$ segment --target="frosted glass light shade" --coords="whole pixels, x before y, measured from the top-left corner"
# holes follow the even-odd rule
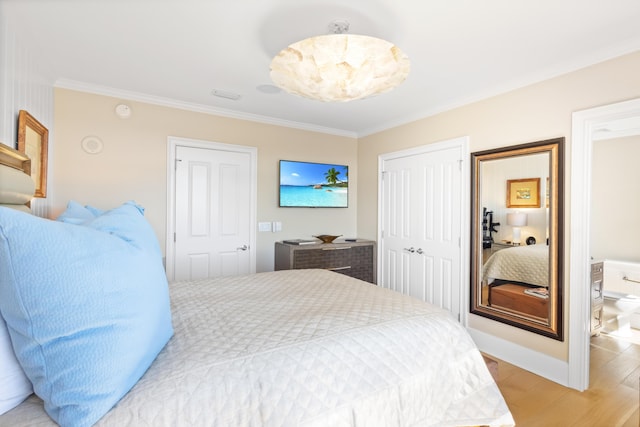
[[[271,77],[274,83],[287,92],[301,96],[326,102],[345,102],[387,92],[401,84],[408,76],[410,69],[410,60],[398,47],[387,41],[369,36],[346,34],[329,34],[309,38],[295,43],[282,50],[271,62]]]

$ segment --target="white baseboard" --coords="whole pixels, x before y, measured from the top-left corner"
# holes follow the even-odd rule
[[[516,344],[475,329],[467,328],[469,333],[481,352],[497,358],[567,387],[569,387],[569,366],[567,361],[560,360],[547,355]]]

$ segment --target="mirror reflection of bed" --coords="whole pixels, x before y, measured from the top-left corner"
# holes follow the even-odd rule
[[[500,249],[494,251],[484,263],[482,279],[483,286],[486,290],[486,304],[491,307],[517,314],[529,315],[543,320],[547,320],[549,311],[548,296],[548,280],[549,276],[548,247],[544,245],[537,245],[515,246],[502,245]]]

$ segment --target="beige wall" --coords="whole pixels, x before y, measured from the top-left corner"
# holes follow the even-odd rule
[[[470,136],[470,151],[475,151],[564,136],[567,140],[565,177],[569,180],[572,112],[639,97],[640,93],[640,53],[634,53],[575,72],[430,117],[393,129],[362,138],[358,142],[359,185],[358,202],[358,234],[362,237],[374,238],[376,234],[377,220],[375,213],[377,209],[377,158],[381,154],[462,136]],[[560,342],[470,314],[469,326],[563,360],[567,359],[568,349],[567,340]],[[566,202],[565,243],[565,266],[568,266],[570,214],[570,205]],[[565,200],[569,200],[570,182],[566,183]],[[570,296],[566,291],[565,302],[565,314]],[[565,316],[565,332],[569,316]],[[568,284],[568,271],[564,281]]]
[[[283,229],[280,233],[257,232],[257,271],[273,271],[273,242],[287,238],[308,238],[315,234],[329,234],[356,235],[357,189],[357,141],[353,139],[227,118],[137,102],[127,102],[132,108],[132,116],[128,119],[120,119],[113,112],[120,99],[62,89],[55,89],[55,147],[53,160],[56,172],[49,177],[50,195],[50,216],[54,217],[60,214],[70,199],[105,209],[114,207],[128,200],[135,200],[146,208],[146,216],[156,231],[163,251],[165,246],[167,199],[167,137],[171,136],[258,147],[258,190],[257,221],[282,221]],[[352,190],[348,209],[307,209],[278,207],[278,159],[283,159],[346,164],[350,166],[350,186]],[[99,154],[87,154],[81,148],[81,140],[87,136],[97,136],[104,142],[104,150]]]
[[[640,189],[640,135],[622,138],[596,141],[593,145],[591,220],[591,256],[597,259],[607,259],[640,263]]]

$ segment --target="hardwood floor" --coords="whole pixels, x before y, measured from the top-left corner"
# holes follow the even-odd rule
[[[562,386],[500,360],[493,358],[498,361],[498,385],[514,417],[517,427],[570,427],[638,427],[640,423],[639,403],[640,399],[640,345],[617,339],[607,335],[602,334],[591,339],[590,387],[587,391],[580,392]]]

